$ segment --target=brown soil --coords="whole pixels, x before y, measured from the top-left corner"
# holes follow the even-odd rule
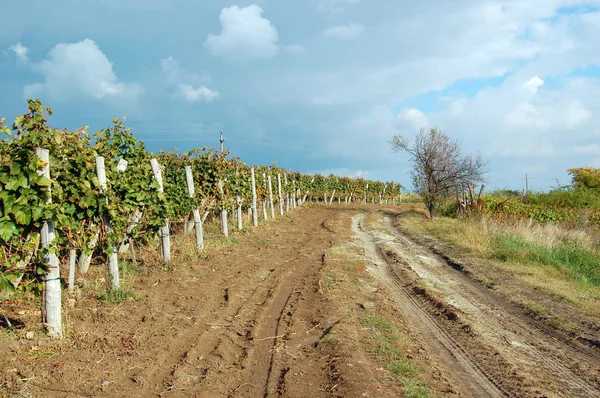
[[[570,344],[547,332],[519,309],[450,266],[447,262],[394,227],[391,216],[375,212],[376,206],[353,207],[341,206],[303,208],[236,238],[238,242],[211,246],[209,258],[196,260],[192,266],[170,271],[140,266],[132,285],[138,299],[114,304],[101,304],[89,288],[71,300],[66,293],[65,318],[66,338],[60,342],[49,340],[38,330],[35,302],[8,300],[2,306],[2,313],[21,329],[0,334],[0,395],[73,397],[82,396],[151,397],[361,397],[416,395],[406,379],[388,371],[385,360],[371,351],[374,330],[362,322],[368,315],[391,321],[395,343],[433,396],[600,396],[598,352]]]

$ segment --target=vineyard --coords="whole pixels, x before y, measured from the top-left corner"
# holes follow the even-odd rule
[[[0,121],[0,131],[7,136],[0,147],[0,288],[4,291],[16,290],[45,292],[45,320],[51,335],[60,336],[61,275],[59,264],[69,263],[68,286],[73,289],[76,272],[83,275],[87,272],[94,252],[103,253],[110,275],[109,289],[119,289],[118,254],[160,240],[163,262],[172,261],[170,235],[195,232],[198,251],[204,249],[203,224],[208,217],[219,220],[222,234],[228,236],[231,222],[240,231],[250,220],[254,226],[260,221],[275,218],[307,202],[346,203],[358,202],[387,203],[397,200],[401,188],[399,184],[336,176],[306,175],[273,166],[249,166],[225,151],[217,151],[212,148],[197,148],[185,153],[171,152],[150,153],[120,119],[114,119],[111,127],[96,132],[93,136],[83,127],[72,132],[49,127],[48,119],[53,113],[39,101],[30,100],[28,113],[18,116],[11,129]]]

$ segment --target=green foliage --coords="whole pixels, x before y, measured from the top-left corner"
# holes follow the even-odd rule
[[[493,257],[502,261],[515,261],[523,263],[532,263],[555,267],[563,270],[568,274],[570,278],[583,284],[587,284],[595,286],[600,286],[600,253],[591,251],[577,246],[570,242],[564,242],[554,248],[550,248],[532,243],[527,241],[521,237],[508,235],[508,236],[501,235],[494,237],[494,249],[492,253]]]
[[[479,209],[481,213],[490,215],[499,219],[514,217],[521,218],[529,218],[541,222],[555,222],[584,223],[595,225],[600,225],[600,192],[590,189],[583,188],[579,189],[561,188],[545,193],[531,193],[524,198],[513,196],[505,196],[497,194],[487,195],[482,198]]]
[[[572,182],[575,187],[580,188],[596,189],[600,189],[600,168],[584,167],[586,168],[574,168],[568,169],[568,173],[572,176]]]

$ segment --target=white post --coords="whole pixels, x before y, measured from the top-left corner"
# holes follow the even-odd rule
[[[237,209],[237,224],[238,230],[242,230],[243,229],[242,210],[242,199],[241,197],[238,193],[236,197]],[[236,172],[236,176],[239,176],[239,173],[237,169]],[[239,188],[239,180],[238,182],[238,190]]]
[[[364,197],[364,204],[367,204],[367,195],[369,186],[368,182],[366,185]]]
[[[82,275],[88,272],[92,257],[93,251],[95,249],[97,242],[99,238],[99,232],[98,230],[94,236],[88,244],[88,248],[92,252],[88,255],[82,251],[78,260],[79,271]]]
[[[267,204],[267,198],[263,199],[263,211],[264,219],[266,220],[268,219]],[[264,172],[263,174],[263,181],[264,189],[266,190],[268,189],[267,178],[266,174]]]
[[[257,202],[256,185],[256,184],[254,167],[252,167],[251,170],[251,174],[252,196],[252,209],[253,221],[253,225],[256,226],[258,225]]]
[[[227,239],[228,235],[228,226],[227,211],[224,207],[220,212],[221,219],[222,233]],[[218,190],[222,197],[224,196],[224,192],[223,185],[221,180],[219,180],[218,183]]]
[[[62,338],[61,292],[60,273],[58,257],[55,253],[47,253],[44,260],[48,267],[48,272],[45,277],[45,299],[43,304],[45,309],[45,320],[49,335],[58,338]],[[42,249],[51,245],[55,238],[55,233],[54,226],[52,221],[45,221],[40,231]],[[47,149],[37,148],[36,155],[46,164],[37,172],[49,179],[50,177],[49,152]],[[51,203],[52,199],[49,197],[47,203]]]
[[[76,259],[77,261],[76,254],[76,249],[72,248],[71,250],[70,248],[69,270],[68,285],[69,292],[72,293],[74,288],[75,277]]]
[[[277,174],[278,184],[278,188],[279,204],[280,216],[283,216],[283,201],[282,190],[281,177],[280,173]]]
[[[293,185],[292,200],[292,208],[294,208],[294,210],[297,206],[297,197],[296,199],[297,192],[296,185],[296,181],[293,181]]]
[[[129,250],[130,242],[130,237],[128,236],[138,224],[142,217],[143,213],[137,208],[134,213],[125,235],[123,241],[120,246],[118,253],[122,254]]]
[[[287,214],[290,210],[290,195],[288,185],[287,177],[287,173],[284,173],[284,183],[287,190],[286,195],[286,201],[285,199],[286,207],[286,212]]]
[[[202,220],[198,208],[194,205],[192,210],[193,214],[194,226],[196,234],[196,242],[198,248],[203,249],[203,229]],[[194,184],[192,170],[190,165],[185,166],[186,179],[188,191],[190,198],[194,198],[195,194]]]
[[[170,247],[170,237],[169,224],[168,219],[163,220],[165,223],[160,230],[162,248],[163,260],[166,262],[170,262],[171,258]],[[156,158],[150,160],[154,176],[159,186],[159,192],[164,192],[163,186],[162,173],[158,162]]]
[[[272,182],[270,174],[269,176],[268,174],[268,183],[269,195],[269,199],[271,214],[271,218],[274,219],[275,217],[274,207],[273,200]]]
[[[117,252],[115,243],[110,244],[109,266],[109,273],[111,280],[111,288],[117,290],[120,288],[120,282],[119,273]],[[107,204],[108,202],[108,197],[106,196],[107,190],[107,184],[105,168],[104,157],[96,157],[96,167],[97,177],[102,189]],[[111,222],[107,214],[103,215],[106,231],[111,232],[112,228]]]

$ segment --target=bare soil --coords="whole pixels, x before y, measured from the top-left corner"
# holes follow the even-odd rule
[[[39,314],[34,299],[6,300],[1,311],[19,330],[0,328],[0,396],[215,397],[342,397],[433,396],[600,397],[600,354],[597,350],[556,333],[477,281],[398,229],[393,222],[400,210],[377,211],[377,206],[304,207],[229,241],[210,248],[209,256],[184,267],[167,270],[140,266],[132,283],[137,299],[113,304],[100,302],[88,288],[72,298],[65,294],[65,340],[58,342],[45,338],[38,328]],[[414,375],[400,375],[391,371],[385,355],[373,350],[374,338],[383,336],[365,318],[390,321],[389,337]],[[103,278],[98,269],[94,278]]]

